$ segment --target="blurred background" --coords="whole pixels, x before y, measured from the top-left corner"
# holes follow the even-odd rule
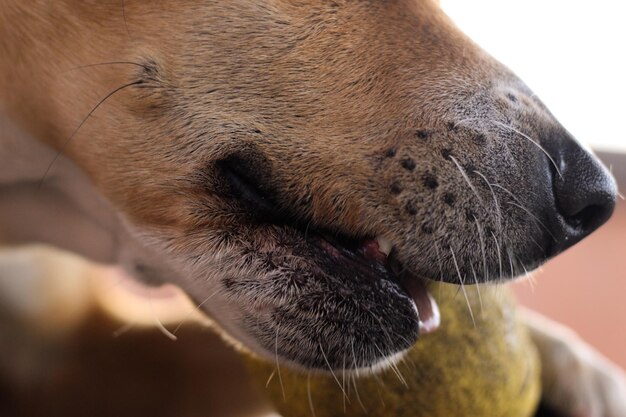
[[[202,320],[182,295],[172,288],[147,293],[126,280],[116,269],[92,265],[71,255],[40,247],[0,250],[0,416],[26,415],[71,416],[120,415],[118,409],[107,410],[107,404],[127,404],[127,415],[193,415],[200,408],[207,415],[243,415],[258,411],[259,396],[248,389],[241,365],[226,344],[210,332],[177,327],[181,321]],[[611,168],[620,184],[626,184],[626,134],[622,126],[626,112],[626,2],[613,0],[584,1],[560,0],[442,0],[442,6],[468,35],[519,74],[579,140],[592,146]],[[615,362],[626,368],[626,204],[622,199],[612,220],[591,237],[548,264],[531,279],[514,284],[521,302],[569,326]],[[116,386],[125,383],[125,370],[145,377],[134,380],[127,390]],[[59,398],[57,393],[80,392],[81,397]],[[136,330],[146,326],[163,332],[140,333]],[[177,401],[154,401],[160,394],[170,396]],[[91,310],[95,303],[102,312],[94,316]],[[13,375],[10,387],[2,375]],[[99,413],[94,414],[93,403],[99,404]],[[68,335],[77,335],[68,345]],[[14,285],[16,276],[20,278],[20,286]],[[189,392],[202,393],[190,398]]]
[[[582,0],[441,0],[442,7],[465,33],[481,46],[516,72],[548,106],[552,112],[578,139],[597,149],[626,152],[626,135],[623,126],[626,109],[626,24],[626,2],[611,0],[586,1]]]
[[[612,170],[624,194],[626,182],[626,62],[626,2],[611,0],[585,1],[577,0],[441,0],[442,7],[465,33],[494,56],[514,70],[547,105],[556,117],[582,142],[591,146]],[[515,289],[523,303],[573,328],[601,351],[626,369],[626,204],[622,198],[611,221],[588,239],[549,263],[536,274],[533,282],[520,282]]]

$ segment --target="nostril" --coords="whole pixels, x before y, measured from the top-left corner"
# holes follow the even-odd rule
[[[616,199],[616,186],[613,179],[599,162],[590,156],[586,164],[564,165],[563,177],[555,177],[553,186],[557,211],[570,231],[581,238],[589,234],[599,227],[609,219],[614,210]]]
[[[597,205],[594,204],[586,207],[579,212],[565,219],[569,226],[580,231],[588,230],[592,230],[604,222],[605,219],[609,217],[611,211],[607,206]]]
[[[555,199],[557,211],[562,218],[565,228],[564,232],[576,241],[581,239],[593,232],[610,218],[614,210],[616,197],[614,182],[611,177],[602,170],[598,170],[592,179],[587,171],[585,176],[574,167],[565,170],[563,179],[558,179],[554,185]]]

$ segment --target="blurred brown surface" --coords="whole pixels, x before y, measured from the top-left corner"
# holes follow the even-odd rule
[[[585,339],[622,367],[626,369],[626,202],[622,201],[618,204],[614,217],[603,227],[584,241],[548,263],[535,277],[533,284],[522,282],[516,284],[516,291],[523,304],[571,327]]]
[[[194,306],[165,288],[143,292],[129,286],[132,282],[112,268],[99,267],[69,254],[43,247],[0,249],[0,417],[119,417],[130,416],[178,417],[268,417],[268,408],[250,384],[239,355],[206,325],[193,321]],[[155,325],[162,320],[176,335],[177,341],[170,332],[169,337]]]
[[[258,394],[250,386],[246,372],[238,356],[211,331],[194,326],[183,326],[178,334],[178,340],[173,342],[154,328],[132,329],[116,337],[112,336],[123,324],[105,316],[101,313],[93,313],[72,337],[61,340],[40,339],[38,343],[23,344],[29,349],[28,356],[32,362],[28,378],[15,378],[14,374],[0,371],[0,417],[130,417],[143,416],[168,417],[256,417],[269,415]],[[24,338],[24,332],[17,332],[17,336]]]

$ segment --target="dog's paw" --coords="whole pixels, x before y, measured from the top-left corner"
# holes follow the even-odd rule
[[[574,336],[559,340],[553,344],[550,350],[550,360],[543,362],[544,401],[549,405],[567,417],[626,417],[626,378],[625,373],[580,339]]]

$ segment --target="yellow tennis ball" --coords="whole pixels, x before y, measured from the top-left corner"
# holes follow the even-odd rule
[[[430,291],[439,304],[442,317],[441,327],[433,333],[422,336],[418,342],[394,368],[378,373],[364,372],[357,378],[341,371],[326,375],[301,373],[281,367],[279,376],[275,364],[250,359],[252,374],[282,417],[339,417],[343,415],[361,417],[529,417],[533,415],[540,397],[540,371],[537,352],[516,312],[514,301],[506,287],[480,287],[481,298],[476,287],[466,287],[466,294],[457,287],[443,284],[431,286]],[[271,382],[265,385],[272,374]]]

